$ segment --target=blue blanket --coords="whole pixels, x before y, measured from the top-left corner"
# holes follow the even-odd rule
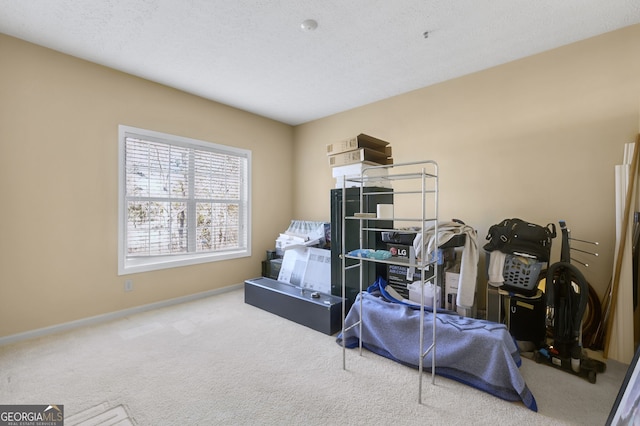
[[[519,370],[521,359],[516,344],[504,325],[494,322],[463,317],[455,314],[436,313],[436,374],[458,381],[484,391],[508,401],[522,401],[530,410],[537,411],[537,405]],[[418,368],[420,355],[419,344],[419,331],[420,311],[406,305],[389,302],[380,297],[367,293],[360,293],[345,319],[346,328],[360,320],[360,299],[362,299],[363,311],[362,340],[363,347],[375,353],[411,367]],[[433,313],[425,311],[424,318],[424,349],[428,348],[432,341]],[[359,347],[359,327],[355,326],[344,333],[345,345],[349,348]],[[425,358],[423,363],[425,371],[431,372],[431,351]],[[342,345],[342,333],[337,337],[337,342]]]

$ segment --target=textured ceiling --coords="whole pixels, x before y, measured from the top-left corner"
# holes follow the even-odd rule
[[[252,0],[0,0],[0,32],[40,45],[292,125],[296,125],[507,62],[640,22],[640,0]],[[316,31],[301,30],[300,22],[310,18],[319,22]]]

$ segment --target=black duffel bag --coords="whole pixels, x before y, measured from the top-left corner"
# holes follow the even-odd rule
[[[516,218],[506,219],[490,227],[486,239],[490,241],[482,247],[487,251],[492,251],[497,250],[507,254],[534,256],[538,261],[545,262],[549,262],[552,239],[556,237],[556,231],[555,224],[551,223],[545,227]]]

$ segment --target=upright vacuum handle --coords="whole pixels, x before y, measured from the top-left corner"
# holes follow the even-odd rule
[[[561,250],[560,261],[568,263],[570,262],[570,256],[569,235],[569,231],[564,220],[559,220],[559,223],[562,234]]]

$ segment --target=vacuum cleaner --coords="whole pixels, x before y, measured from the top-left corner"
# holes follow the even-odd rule
[[[553,264],[547,270],[545,287],[546,293],[547,316],[546,320],[548,329],[552,330],[552,343],[534,352],[534,360],[587,379],[591,383],[595,383],[597,373],[603,373],[607,367],[604,362],[587,357],[582,346],[582,322],[588,302],[589,294],[589,284],[580,271],[570,261],[569,231],[564,220],[559,222],[562,233],[562,241],[560,261]]]

